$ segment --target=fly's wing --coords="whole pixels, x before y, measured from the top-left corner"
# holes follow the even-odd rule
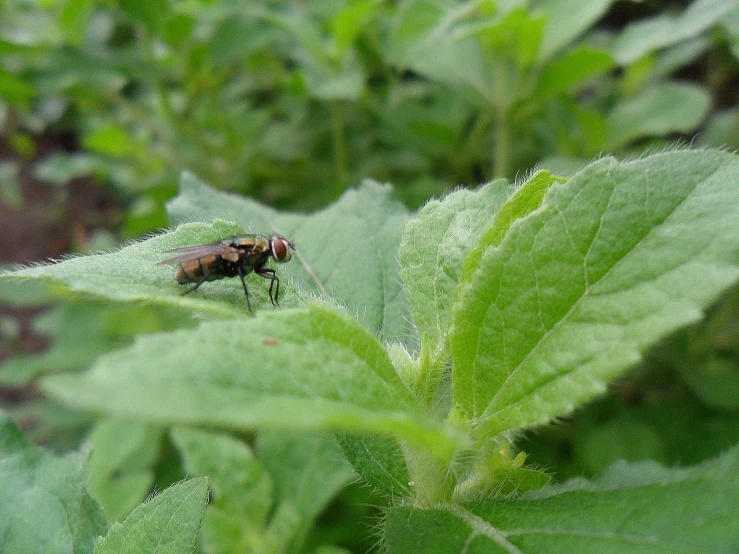
[[[237,249],[225,244],[220,242],[204,245],[197,245],[177,248],[165,251],[162,253],[179,253],[179,255],[161,261],[156,265],[169,264],[177,264],[213,255],[229,258],[234,256],[238,256],[239,252]]]

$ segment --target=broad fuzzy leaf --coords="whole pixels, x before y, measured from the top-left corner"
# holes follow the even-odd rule
[[[194,552],[208,496],[208,482],[206,478],[196,478],[173,485],[152,499],[136,508],[122,523],[117,523],[112,526],[107,536],[100,538],[95,549],[95,554],[137,554],[141,553],[164,554],[190,554]]]
[[[535,94],[541,102],[545,99],[570,90],[591,78],[608,70],[614,66],[613,60],[607,52],[587,46],[583,46],[570,51],[560,58],[545,66],[539,78]]]
[[[133,335],[163,330],[191,324],[192,320],[181,310],[165,310],[160,307],[148,306],[144,307],[126,304],[111,304],[103,302],[72,302],[57,306],[35,319],[33,325],[35,332],[45,335],[52,341],[51,346],[40,354],[19,355],[6,361],[0,368],[0,383],[14,387],[26,385],[41,375],[67,370],[85,370],[101,353],[131,344]],[[20,285],[10,280],[2,284]],[[30,286],[32,282],[26,282],[21,285]]]
[[[379,435],[365,435],[361,436],[339,435],[337,440],[345,456],[362,478],[379,492],[388,496],[401,498],[410,496],[410,474],[400,446],[396,440],[390,437]]]
[[[256,446],[260,461],[268,470],[275,484],[275,500],[292,507],[297,517],[289,551],[296,552],[303,551],[303,542],[315,520],[339,491],[356,475],[343,457],[335,441],[329,434],[279,431],[265,431],[258,434]],[[274,525],[271,530],[273,540],[280,539],[283,544],[288,542],[286,537],[274,537]]]
[[[621,464],[612,467],[603,478],[592,482],[578,481],[530,493],[522,499],[444,506],[428,510],[400,507],[390,508],[386,522],[385,545],[387,553],[419,552],[444,554],[468,552],[505,554],[531,552],[546,554],[562,553],[667,554],[678,552],[701,554],[731,552],[739,543],[739,520],[734,512],[739,498],[739,451],[735,448],[718,459],[689,470],[667,470],[653,463]]]
[[[277,431],[264,431],[257,436],[256,447],[260,460],[269,471],[275,482],[275,497],[278,501],[291,502],[296,506],[298,513],[310,520],[317,516],[336,492],[342,488],[355,475],[344,459],[332,436],[327,434]]]
[[[546,24],[538,56],[539,62],[545,62],[594,24],[608,9],[614,0],[541,0],[538,5],[546,15]]]
[[[608,134],[606,138],[606,147],[611,151],[619,148],[640,137],[661,135],[673,132],[688,132],[697,128],[708,113],[711,100],[707,91],[701,87],[687,84],[663,83],[649,88],[632,98],[627,99],[616,105],[608,116]]]
[[[15,387],[27,385],[40,375],[65,370],[86,368],[101,353],[126,344],[121,338],[112,336],[101,325],[100,306],[90,303],[75,303],[58,306],[37,318],[34,322],[35,331],[49,336],[53,341],[52,346],[41,354],[17,356],[9,360],[0,367],[0,383]]]
[[[739,5],[738,5],[728,13],[721,21],[721,23],[730,36],[729,42],[731,45],[732,52],[736,58],[739,58]]]
[[[202,532],[202,545],[205,553],[246,552],[262,542],[264,530],[269,510],[272,506],[272,480],[246,444],[236,438],[223,434],[184,428],[172,430],[172,439],[182,458],[187,474],[209,477],[212,488],[212,498],[206,510]]]
[[[295,228],[306,216],[298,214],[282,213],[268,206],[239,195],[217,191],[209,187],[189,172],[183,172],[180,181],[180,193],[167,203],[167,210],[175,225],[195,221],[209,222],[219,219],[227,219],[241,225],[246,232],[267,234],[277,232],[294,239],[292,234]]]
[[[479,441],[507,430],[544,422],[604,391],[606,384],[640,359],[643,351],[666,334],[701,317],[702,310],[739,277],[739,194],[739,157],[724,152],[684,151],[657,155],[627,164],[604,158],[581,171],[566,183],[550,188],[539,209],[514,223],[499,246],[486,248],[476,269],[463,280],[452,315],[451,346],[454,363],[453,388],[457,415],[474,420]]]
[[[395,13],[387,46],[388,60],[393,64],[410,69],[435,81],[452,86],[472,102],[487,106],[496,104],[496,98],[490,70],[477,40],[472,36],[463,37],[457,32],[460,19],[464,17],[469,8],[453,2],[428,0],[409,0],[401,3]],[[498,36],[505,36],[512,30],[503,25]]]
[[[352,432],[383,432],[396,434],[446,457],[457,441],[418,412],[380,343],[354,320],[329,309],[313,305],[305,309],[263,312],[252,318],[205,323],[195,330],[141,337],[132,347],[101,357],[91,371],[83,375],[52,376],[42,383],[46,391],[72,406],[162,424],[208,425],[239,429],[272,427],[319,428]]]
[[[677,16],[662,14],[652,18],[630,24],[617,38],[613,45],[613,53],[616,60],[621,64],[628,64],[637,60],[655,50],[695,37],[721,21],[723,17],[736,8],[736,0],[695,0],[683,13]]]
[[[434,200],[427,204],[416,217],[407,224],[400,250],[401,273],[412,308],[413,316],[421,338],[433,351],[444,346],[454,294],[461,278],[462,264],[466,256],[492,222],[511,190],[505,181],[499,180],[488,184],[476,191],[460,190],[452,193],[441,200]]]
[[[104,508],[109,521],[118,521],[144,500],[150,491],[154,478],[153,467],[158,460],[162,431],[157,429],[127,421],[103,420],[97,424],[87,438],[92,450],[88,466],[88,479],[90,492],[100,501]]]
[[[39,265],[2,275],[6,278],[31,278],[57,281],[62,283],[70,290],[119,301],[142,301],[167,306],[173,306],[214,315],[230,317],[248,315],[243,289],[238,278],[222,280],[205,284],[195,293],[182,296],[187,289],[173,280],[173,267],[155,264],[168,257],[161,252],[173,248],[197,244],[205,244],[243,233],[243,229],[236,224],[216,220],[212,225],[197,223],[183,225],[173,232],[134,243],[115,252],[68,259],[53,265]],[[264,279],[251,273],[247,278],[252,305],[267,308],[270,304]],[[281,303],[285,306],[302,304],[305,300],[298,289],[286,280],[281,290]]]
[[[100,507],[86,492],[84,467],[86,452],[74,453],[58,458],[37,447],[30,445],[6,415],[0,413],[0,551],[9,554],[93,553],[95,537],[104,532],[106,527],[105,518]]]
[[[493,224],[485,231],[476,247],[465,260],[463,275],[465,279],[476,269],[485,250],[493,246],[499,245],[514,222],[539,208],[546,192],[552,185],[567,181],[564,177],[553,176],[547,171],[538,171],[519,188],[515,191],[500,209],[495,218]]]
[[[391,199],[391,186],[365,181],[358,189],[346,191],[336,203],[312,215],[281,213],[249,199],[213,190],[186,173],[181,180],[181,193],[167,206],[171,216],[176,221],[209,220],[225,217],[241,225],[248,232],[266,233],[279,232],[295,242],[297,249],[292,261],[279,268],[280,273],[289,277],[302,288],[315,294],[331,297],[358,317],[369,330],[389,341],[413,341],[412,328],[409,323],[409,306],[400,279],[397,253],[408,213],[400,203]]]
[[[313,215],[279,214],[274,210],[247,199],[214,191],[186,174],[183,178],[183,192],[169,206],[176,220],[199,218],[213,220],[213,224],[191,223],[182,225],[173,232],[133,244],[113,253],[69,259],[57,264],[36,266],[7,274],[6,278],[33,278],[60,281],[69,289],[119,301],[143,301],[182,308],[220,316],[247,316],[246,301],[238,278],[206,283],[195,293],[183,296],[186,288],[173,281],[173,267],[154,265],[167,257],[161,253],[166,249],[195,244],[205,244],[246,232],[270,233],[279,232],[296,241],[298,251],[291,262],[278,267],[278,274],[284,279],[280,303],[285,307],[304,305],[308,294],[319,294],[345,305],[374,333],[390,341],[414,342],[414,330],[409,321],[409,305],[400,280],[397,252],[408,213],[401,204],[390,200],[391,187],[368,182],[358,189],[346,192],[337,203]],[[271,309],[264,279],[252,274],[247,277],[252,305]],[[215,217],[227,217],[237,223],[228,223]]]

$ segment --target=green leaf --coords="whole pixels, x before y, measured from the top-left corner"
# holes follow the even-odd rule
[[[195,478],[173,485],[152,499],[136,508],[123,522],[114,524],[107,535],[99,539],[95,549],[95,554],[141,554],[145,553],[188,554],[195,552],[196,543],[208,497],[208,478]]]
[[[625,100],[616,105],[608,116],[608,135],[606,139],[606,149],[613,151],[640,137],[667,134],[673,132],[688,132],[697,128],[706,116],[710,107],[711,97],[704,88],[694,85],[670,83],[661,83],[644,90],[636,96]]]
[[[47,63],[45,71],[36,78],[39,87],[46,90],[58,90],[70,94],[75,90],[79,91],[80,96],[89,99],[89,95],[99,91],[111,92],[120,90],[126,83],[126,78],[123,72],[129,68],[119,67],[120,58],[114,59],[110,57],[97,55],[86,50],[67,48],[49,50]],[[152,77],[156,70],[153,65],[141,62],[133,69],[139,78],[143,78],[147,74]]]
[[[578,469],[583,472],[593,474],[598,473],[608,466],[617,461],[661,460],[665,458],[665,447],[666,437],[660,436],[660,431],[637,417],[617,417],[600,425],[589,426],[585,424],[574,439],[572,448],[579,464]],[[666,411],[670,408],[665,406]]]
[[[210,553],[245,552],[263,542],[264,527],[272,504],[272,480],[245,443],[228,435],[183,428],[172,430],[172,440],[183,458],[185,471],[189,474],[209,477],[212,488],[212,499],[206,510],[202,532],[203,551]]]
[[[137,302],[142,301],[165,306],[172,306],[220,316],[249,316],[242,286],[238,279],[225,279],[204,285],[195,293],[182,296],[186,289],[173,279],[173,267],[156,264],[168,256],[162,254],[163,250],[194,244],[205,244],[243,233],[237,224],[216,220],[212,225],[197,223],[181,225],[176,231],[132,244],[116,252],[68,259],[54,265],[38,265],[0,276],[5,278],[40,279],[61,282],[70,290],[117,301]],[[252,274],[247,277],[252,305],[270,309],[267,291],[262,278]],[[280,303],[286,306],[303,304],[305,298],[293,283],[285,282]]]
[[[737,392],[739,388],[739,369],[736,358],[724,358],[719,355],[715,354],[701,365],[686,364],[680,368],[682,376],[695,394],[708,406],[722,410],[739,410],[739,396]]]
[[[542,41],[537,58],[540,63],[548,60],[561,49],[572,42],[581,34],[589,28],[604,15],[614,0],[541,0],[538,4],[540,8],[546,15],[546,24]]]
[[[4,207],[11,210],[19,210],[23,208],[24,204],[23,194],[21,190],[19,178],[21,167],[19,161],[2,161],[0,164],[0,207]]]
[[[698,139],[698,144],[707,146],[722,147],[727,147],[735,149],[739,149],[739,107],[735,107],[729,109],[712,113]]]
[[[331,21],[332,34],[336,44],[339,54],[343,54],[367,26],[368,22],[377,11],[382,0],[356,0],[336,11]]]
[[[214,30],[209,42],[208,54],[216,67],[221,68],[229,67],[241,60],[245,59],[256,51],[268,45],[274,34],[274,30],[270,28],[260,19],[243,17],[235,14],[233,16],[222,19]],[[187,25],[185,36],[189,36],[198,21],[190,17],[188,21],[179,22],[173,20],[173,25]],[[183,32],[172,32],[170,42],[182,40]]]
[[[531,492],[522,499],[451,505],[425,510],[408,507],[395,507],[388,510],[385,533],[385,545],[389,553],[417,552],[446,554],[455,552],[504,553],[538,552],[543,554],[567,552],[629,554],[637,553],[664,554],[679,552],[701,554],[730,552],[736,547],[739,530],[739,521],[735,516],[735,507],[739,499],[739,451],[735,448],[718,459],[687,470],[665,469],[652,462],[633,464],[620,463],[610,468],[602,478],[591,482],[580,480]]]
[[[499,245],[515,221],[525,216],[539,208],[546,192],[554,184],[567,182],[565,177],[553,176],[549,171],[538,171],[514,192],[498,212],[493,224],[484,234],[480,240],[480,246],[486,247]]]
[[[425,37],[433,31],[435,27],[444,17],[448,3],[425,0],[407,0],[399,5],[394,15],[392,31],[388,41],[389,50],[388,57],[394,63],[409,64],[413,57],[422,50]]]
[[[476,467],[467,479],[460,483],[454,491],[454,498],[458,501],[478,501],[484,498],[503,498],[519,496],[528,491],[538,489],[550,482],[551,476],[544,472],[522,466],[526,460],[526,454],[522,452],[512,457],[508,444],[504,442],[504,446],[496,445],[496,449],[485,452],[477,460]]]
[[[652,18],[639,21],[630,24],[619,34],[612,47],[614,57],[619,64],[623,65],[631,63],[654,51],[676,43],[696,37],[721,21],[723,17],[736,7],[736,0],[695,0],[680,16],[674,16],[667,14],[661,14]]]
[[[99,506],[86,492],[84,468],[87,452],[74,453],[58,458],[37,447],[30,445],[6,415],[0,413],[0,551],[7,554],[18,554],[93,553],[95,536],[104,532],[106,527],[104,516]]]
[[[146,2],[139,2],[135,0],[119,0],[120,6],[126,13],[146,26],[151,33],[156,33],[163,23],[166,18],[168,10],[168,4],[166,0],[150,0]]]
[[[68,0],[64,4],[59,17],[59,23],[67,41],[76,48],[82,47],[86,36],[87,30],[93,10],[93,2],[90,0]]]
[[[47,156],[34,167],[34,175],[39,179],[59,185],[65,185],[72,179],[93,175],[103,180],[108,180],[112,171],[112,167],[108,161],[99,156],[81,152],[72,154],[58,152]]]
[[[344,459],[332,436],[318,433],[289,432],[281,431],[263,431],[257,436],[256,447],[260,460],[269,471],[275,483],[275,497],[277,501],[294,503],[299,514],[310,521],[320,514],[332,497],[356,475]]]
[[[488,184],[476,191],[459,190],[450,194],[443,199],[430,201],[420,212],[418,216],[407,223],[400,249],[401,274],[411,305],[414,320],[423,343],[438,356],[446,345],[446,336],[454,294],[461,278],[462,262],[492,222],[511,190],[503,179]]]
[[[729,12],[721,21],[722,26],[726,29],[730,37],[729,43],[731,44],[731,48],[733,55],[737,58],[739,58],[739,4],[734,9]]]
[[[643,351],[666,334],[700,318],[704,308],[739,277],[737,254],[739,243],[739,208],[734,182],[739,174],[739,161],[733,154],[707,151],[678,151],[624,164],[605,158],[588,166],[565,183],[549,189],[540,208],[512,226],[498,247],[492,246],[483,251],[479,264],[462,282],[452,314],[451,348],[454,362],[453,385],[456,414],[475,421],[475,431],[481,441],[503,431],[545,422],[604,391],[606,384],[640,359]]]
[[[562,177],[553,176],[547,171],[538,171],[510,196],[496,214],[493,225],[489,226],[481,237],[476,247],[465,259],[463,269],[463,276],[465,280],[477,269],[484,251],[492,246],[498,246],[514,222],[539,208],[546,192],[552,185],[567,181]]]
[[[91,493],[102,504],[109,521],[118,521],[144,500],[150,491],[154,480],[153,468],[158,458],[162,431],[127,421],[105,420],[98,423],[86,439],[92,447],[88,468],[88,486]]]
[[[33,321],[34,332],[48,337],[53,343],[40,354],[19,355],[5,362],[0,369],[0,383],[15,387],[27,385],[39,376],[64,370],[86,370],[100,354],[130,344],[134,335],[193,325],[193,321],[185,311],[163,309],[159,307],[112,304],[104,302],[75,302],[56,306]],[[23,289],[30,289],[30,283],[23,283]],[[16,282],[8,281],[4,284],[20,285]]]
[[[293,280],[303,289],[333,299],[358,317],[367,329],[388,341],[413,342],[413,330],[409,324],[409,304],[401,283],[397,254],[407,217],[407,210],[398,202],[391,199],[391,187],[366,180],[358,189],[346,191],[336,203],[310,216],[280,212],[249,199],[215,191],[186,173],[181,180],[181,193],[168,204],[168,210],[176,223],[195,219],[208,221],[218,218],[227,217],[240,225],[248,232],[267,233],[278,232],[294,240],[297,250],[292,262],[280,267],[280,272]]]
[[[401,3],[395,12],[388,42],[388,61],[402,68],[408,68],[433,80],[450,85],[479,103],[481,100],[484,105],[494,105],[496,99],[492,87],[489,69],[485,65],[478,41],[473,37],[461,38],[453,32],[454,25],[465,12],[466,7],[450,2],[439,2],[431,0],[414,0]]]
[[[14,387],[27,385],[38,376],[62,370],[74,370],[85,369],[102,353],[124,345],[130,342],[106,329],[101,315],[112,307],[90,302],[65,304],[58,306],[43,314],[34,321],[34,331],[48,337],[53,341],[50,347],[40,354],[21,356],[10,359],[0,367],[0,383]]]
[[[641,63],[648,64],[648,69],[643,76],[653,82],[662,79],[668,79],[671,75],[694,62],[700,57],[706,54],[708,50],[712,47],[710,37],[700,36],[693,39],[687,40],[666,48],[660,52],[655,56],[645,57],[637,63],[631,65],[627,71],[632,67],[638,67]]]
[[[195,219],[211,222],[225,217],[242,226],[245,232],[268,233],[277,232],[294,239],[292,234],[297,226],[301,224],[307,216],[300,214],[281,212],[249,198],[215,190],[207,185],[190,172],[183,172],[180,179],[180,193],[167,203],[167,210],[174,224],[182,224]]]
[[[133,139],[127,131],[121,126],[109,124],[98,128],[84,136],[82,144],[85,149],[97,153],[115,158],[129,158],[138,155],[145,155],[144,147]]]
[[[52,303],[56,298],[45,283],[19,282],[5,279],[7,280],[0,280],[0,301],[15,307],[29,307]]]
[[[347,68],[339,72],[323,65],[303,63],[305,86],[312,97],[325,102],[358,102],[363,91],[365,77],[361,67],[352,64]]]
[[[36,90],[22,78],[0,67],[0,96],[21,109],[29,109],[31,101],[37,94]]]
[[[362,91],[365,79],[363,68],[354,52],[346,48],[347,44],[341,44],[342,37],[332,44],[325,38],[320,22],[300,6],[293,9],[281,12],[279,16],[274,18],[274,22],[285,29],[295,42],[293,57],[302,71],[307,91],[310,96],[325,101],[357,101]],[[362,11],[357,2],[352,7]],[[353,31],[347,26],[346,31],[351,35]],[[351,14],[346,22],[350,24]],[[361,13],[357,12],[356,16],[361,17]],[[364,9],[371,10],[371,5]]]
[[[484,71],[494,71],[493,82],[502,78],[511,71],[510,67],[501,72],[496,62],[490,63],[489,57],[494,56],[510,59],[517,68],[528,68],[534,64],[540,47],[545,25],[545,17],[541,14],[532,14],[524,8],[516,8],[507,13],[502,18],[494,17],[480,24],[472,23],[461,36],[479,36],[484,48],[483,58],[488,65]],[[505,96],[508,92],[498,84],[495,86],[496,94]]]
[[[315,520],[339,491],[356,475],[344,459],[341,452],[332,437],[326,434],[295,432],[282,431],[265,431],[258,434],[256,446],[260,461],[268,470],[275,484],[275,501],[291,505],[298,516],[298,525],[290,544],[294,552],[303,551],[301,547],[304,539]]]
[[[546,65],[539,78],[535,94],[541,100],[565,92],[569,91],[593,77],[611,69],[614,63],[610,55],[605,51],[586,46],[582,46],[568,52],[561,57]]]
[[[405,498],[410,496],[410,489],[409,484],[411,480],[408,468],[404,458],[402,449],[396,440],[390,437],[379,435],[365,435],[361,436],[337,435],[337,441],[342,450],[343,454],[365,481],[379,492],[393,498]]]
[[[192,331],[183,331],[140,338],[132,347],[103,356],[91,371],[83,375],[52,376],[42,383],[46,391],[72,406],[153,423],[216,426],[237,429],[279,427],[340,430],[353,433],[378,432],[395,434],[442,457],[448,456],[455,447],[457,438],[441,429],[418,411],[409,392],[403,387],[382,345],[354,320],[327,308],[311,305],[307,309],[260,313],[254,318],[209,322]]]
[[[90,415],[68,409],[53,401],[42,397],[32,400],[28,400],[12,408],[12,418],[21,426],[29,429],[25,434],[30,442],[38,444],[47,444],[54,448],[56,452],[65,452],[79,447],[80,439],[88,431],[95,421]]]

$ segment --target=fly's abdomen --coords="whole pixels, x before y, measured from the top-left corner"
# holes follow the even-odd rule
[[[174,275],[175,280],[180,284],[197,283],[207,274],[209,281],[220,277],[216,272],[218,261],[218,256],[211,255],[179,263]]]

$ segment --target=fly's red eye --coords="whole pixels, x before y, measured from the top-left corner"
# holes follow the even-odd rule
[[[279,238],[275,238],[272,242],[272,254],[275,260],[280,263],[290,261],[291,256],[288,250],[288,243],[285,239]]]

